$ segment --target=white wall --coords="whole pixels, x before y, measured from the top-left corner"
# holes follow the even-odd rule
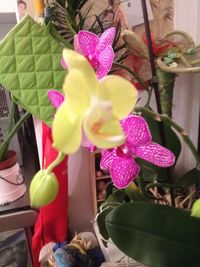
[[[68,168],[69,168],[68,172],[69,176],[69,223],[71,231],[92,231],[92,227],[91,220],[94,219],[93,216],[92,199],[90,178],[89,165],[89,152],[81,148],[78,152],[73,155],[69,156]]]
[[[174,97],[174,119],[184,128],[191,138],[195,145],[197,145],[198,139],[199,116],[200,98],[200,74],[184,74],[186,75],[181,75],[176,79],[176,83]],[[200,8],[200,0],[194,0],[190,1],[186,0],[175,0],[175,12],[174,25],[175,29],[185,31],[189,33],[193,38],[197,44],[200,44],[200,20],[199,16]],[[195,161],[191,153],[188,148],[184,144],[182,154],[178,163],[178,170],[182,173],[191,168],[195,166]]]

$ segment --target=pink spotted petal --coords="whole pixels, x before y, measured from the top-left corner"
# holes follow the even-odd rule
[[[152,138],[149,129],[148,125],[144,118],[140,116],[133,115],[129,115],[121,121],[121,124],[125,134],[127,138],[126,141],[126,143],[135,147],[142,144],[146,144],[150,143]]]
[[[103,150],[102,152],[102,156],[100,164],[100,168],[103,170],[109,170],[112,162],[113,160],[116,156],[116,151],[115,149],[111,149],[109,150]]]
[[[100,79],[107,75],[111,68],[113,63],[114,57],[114,53],[113,49],[111,45],[110,45],[106,47],[99,56],[99,65],[97,69],[97,75],[98,79]]]
[[[140,169],[139,165],[135,162],[135,160],[130,157],[128,158],[124,157],[115,157],[117,158],[113,159],[110,170],[110,174],[113,182],[116,187],[120,189],[122,189],[128,186],[132,181],[132,180],[136,178],[140,170]]]
[[[145,145],[138,146],[135,150],[135,155],[149,162],[161,167],[169,167],[173,165],[175,161],[175,157],[173,153],[168,149],[156,143],[152,142],[152,143]]]
[[[78,53],[82,54],[82,52],[79,45],[78,39],[78,35],[76,34],[74,37],[74,50]]]
[[[67,70],[68,68],[68,67],[64,59],[65,58],[61,58],[60,63],[63,68],[63,69]]]
[[[95,54],[96,48],[99,42],[99,37],[96,35],[90,32],[86,31],[79,31],[78,36],[78,42],[80,49],[85,56],[91,55]]]
[[[112,47],[113,42],[115,37],[116,31],[114,27],[110,27],[112,28],[107,29],[101,36],[99,40],[99,42],[96,49],[97,53],[101,53],[106,47],[107,45],[111,45]]]
[[[56,90],[49,90],[48,93],[48,97],[52,104],[57,110],[58,108],[62,103],[64,100],[64,95],[60,92]]]

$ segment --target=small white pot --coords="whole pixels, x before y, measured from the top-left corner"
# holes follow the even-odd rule
[[[0,206],[5,205],[7,205],[15,201],[24,195],[26,191],[26,187],[24,183],[24,179],[21,173],[21,171],[18,163],[17,161],[14,165],[9,168],[2,170],[0,170]]]

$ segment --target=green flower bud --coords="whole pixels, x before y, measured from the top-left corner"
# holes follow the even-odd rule
[[[191,216],[198,218],[200,218],[200,199],[196,200],[194,204],[193,204]]]
[[[30,194],[31,206],[37,207],[38,208],[44,206],[48,204],[54,200],[58,192],[58,182],[56,177],[54,173],[48,173],[47,170],[39,170],[33,178],[30,187]]]

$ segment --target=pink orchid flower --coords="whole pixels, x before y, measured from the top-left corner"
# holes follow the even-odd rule
[[[64,100],[64,93],[63,95],[60,91],[51,89],[51,90],[48,91],[48,97],[51,103],[54,107],[56,109],[58,109],[60,105],[61,105]],[[87,138],[83,132],[82,144],[82,148],[83,147],[90,151],[90,152],[94,152],[96,150],[96,146],[93,145]]]
[[[114,52],[112,46],[115,36],[116,31],[114,27],[112,27],[108,29],[99,37],[95,34],[88,31],[84,31],[84,30],[78,32],[78,33],[74,38],[74,47],[75,51],[85,56],[89,61],[93,67],[96,71],[96,72],[98,79],[100,79],[107,75],[110,70],[111,69],[114,58]]]
[[[124,144],[120,147],[109,150],[104,150],[102,153],[102,157],[100,165],[102,170],[109,170],[113,182],[116,187],[120,189],[127,187],[137,176],[140,170],[139,166],[133,158],[138,157],[156,165],[162,167],[168,167],[173,165],[175,161],[175,156],[171,151],[164,147],[156,143],[152,142],[152,137],[147,123],[143,117],[134,115],[130,115],[122,120],[121,123],[123,129],[126,136],[126,140]]]

